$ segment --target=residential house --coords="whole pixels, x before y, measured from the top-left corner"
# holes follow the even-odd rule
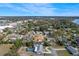
[[[23,37],[23,35],[20,35],[18,34],[13,33],[8,36],[9,41],[16,41],[16,39],[22,39]]]
[[[34,53],[35,52],[38,54],[42,54],[43,52],[43,47],[44,35],[40,34],[37,34],[33,36],[34,46],[33,44],[34,49]]]
[[[67,50],[70,54],[78,56],[79,54],[78,49],[75,48],[71,46],[67,46],[66,48]]]

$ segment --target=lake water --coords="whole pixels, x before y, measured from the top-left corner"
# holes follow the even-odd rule
[[[79,19],[76,19],[73,21],[71,21],[77,24],[79,24]]]

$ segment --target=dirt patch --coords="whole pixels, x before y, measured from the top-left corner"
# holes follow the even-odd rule
[[[0,47],[0,56],[2,56],[10,51],[10,48],[14,45],[12,44],[1,44]]]

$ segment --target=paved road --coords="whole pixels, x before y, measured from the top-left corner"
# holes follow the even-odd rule
[[[57,53],[55,48],[52,48],[51,51],[51,55],[53,56],[57,56]]]
[[[51,47],[49,50],[49,46],[48,48],[47,46],[45,50],[47,50],[43,52],[43,53],[53,56],[57,56],[58,54],[57,55],[57,50],[67,50],[64,48],[55,48]]]
[[[56,50],[67,50],[64,48],[53,48]]]
[[[49,46],[48,48],[47,46],[45,50],[47,50],[42,53],[47,54],[53,56],[57,56],[57,54],[56,49],[51,47],[49,50]]]

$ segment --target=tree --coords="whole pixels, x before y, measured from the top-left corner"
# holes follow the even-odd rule
[[[51,46],[51,45],[47,40],[49,39],[46,38],[43,45],[46,46]]]
[[[13,32],[8,28],[6,28],[2,31],[7,32],[7,34],[11,34]]]
[[[56,43],[61,46],[62,46],[64,42],[58,40]]]
[[[32,41],[27,41],[26,44],[27,47],[32,47],[33,45],[33,41],[31,40]]]
[[[14,43],[15,47],[18,48],[21,46],[22,46],[22,40],[18,39],[16,39],[16,41]]]

